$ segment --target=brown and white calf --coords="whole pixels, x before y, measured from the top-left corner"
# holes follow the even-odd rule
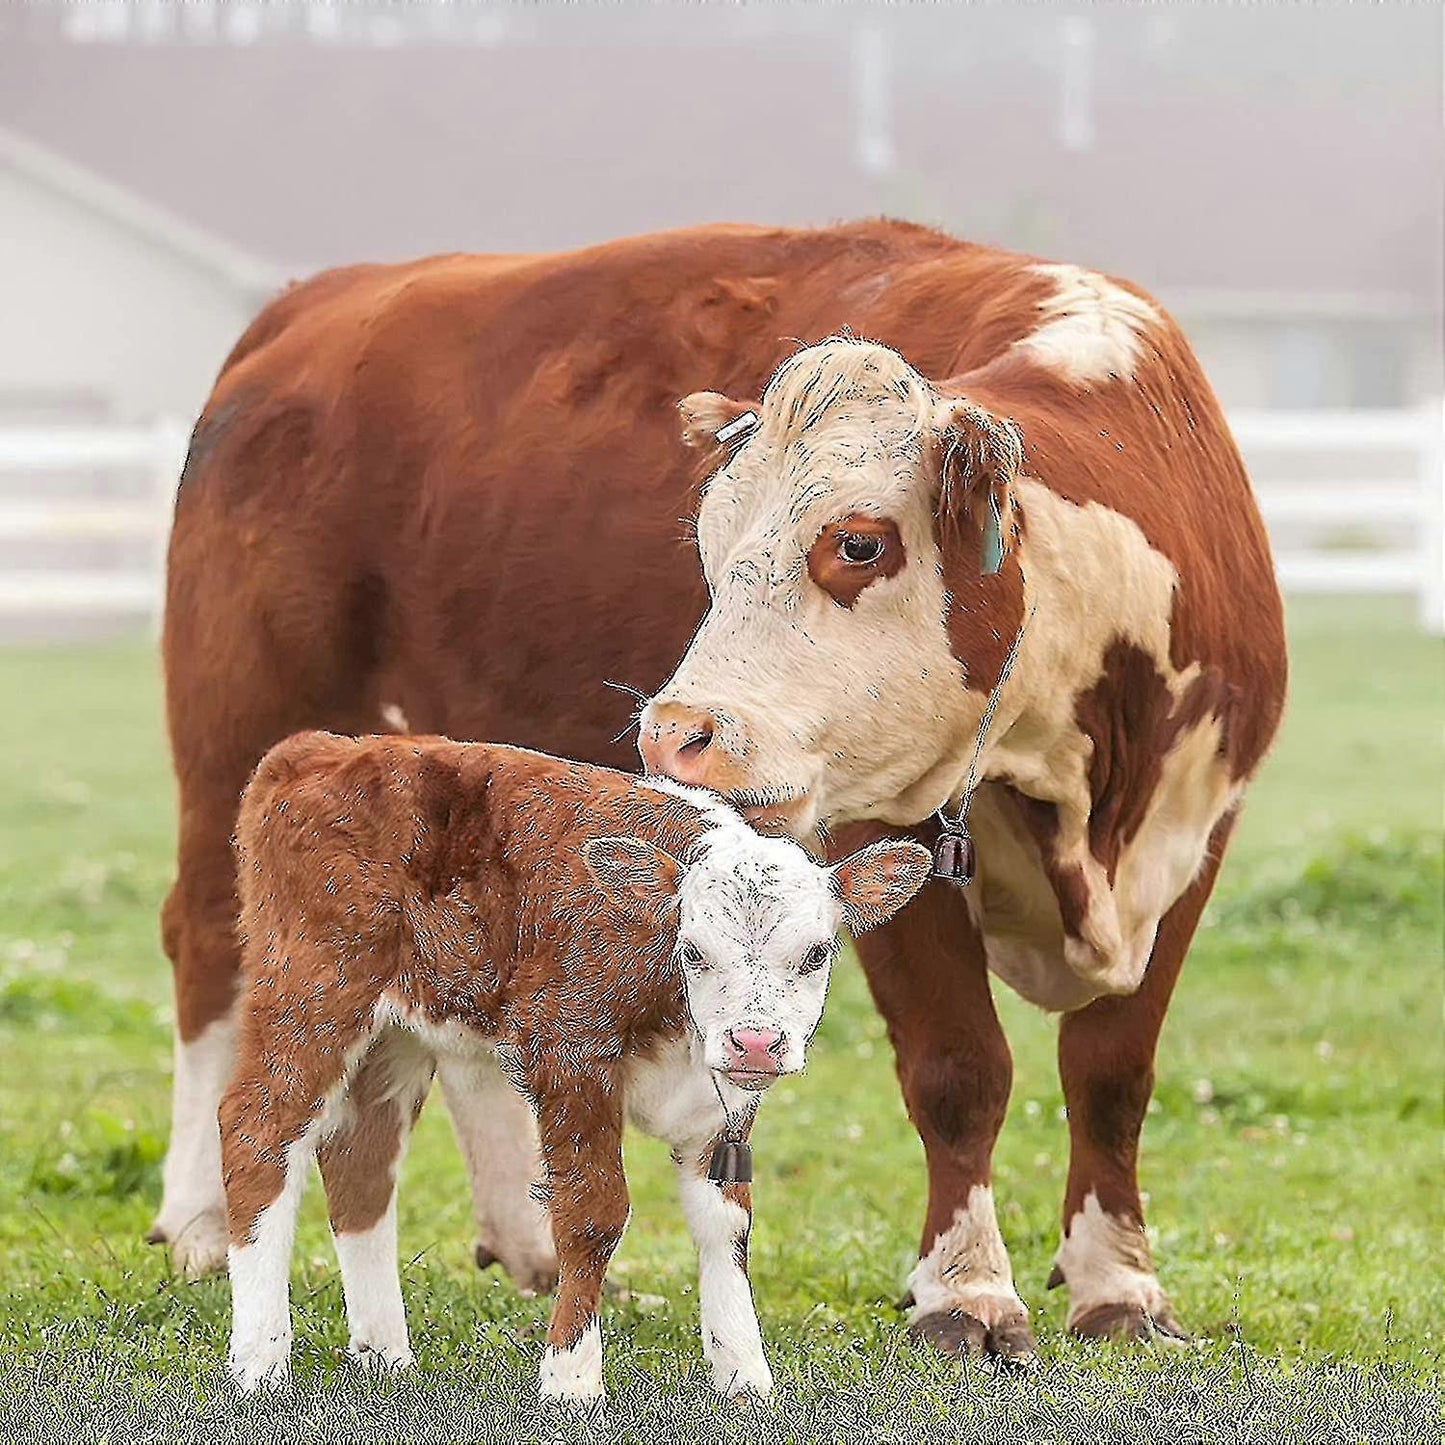
[[[308,733],[283,741],[264,758],[242,800],[237,836],[244,956],[235,1071],[219,1112],[234,1310],[230,1370],[245,1389],[287,1378],[291,1338],[287,1277],[301,1190],[313,1155],[321,1166],[355,1356],[397,1367],[412,1361],[398,1277],[395,1194],[399,1156],[436,1071],[456,1112],[490,1107],[489,1062],[499,1057],[536,1115],[560,1279],[540,1375],[543,1396],[591,1401],[603,1394],[598,1306],[605,1270],[629,1215],[621,1152],[624,1116],[672,1147],[685,1216],[699,1254],[702,1337],[716,1387],[725,1393],[771,1389],[747,1274],[750,1185],[711,1182],[707,1165],[727,1119],[745,1137],[762,1089],[801,1068],[821,1014],[839,926],[862,930],[888,919],[926,880],[930,858],[917,843],[878,844],[828,870],[792,842],[757,835],[736,812],[704,793],[502,746]]]

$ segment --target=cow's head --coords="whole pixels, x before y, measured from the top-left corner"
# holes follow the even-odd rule
[[[684,983],[687,1004],[707,1065],[744,1089],[760,1089],[804,1067],[806,1048],[821,1018],[840,925],[856,933],[883,923],[918,891],[930,874],[931,854],[915,842],[889,841],[866,847],[830,869],[820,866],[789,840],[761,836],[735,818],[732,824],[705,831],[685,862],[638,838],[599,838],[584,846],[583,861],[606,894],[628,908],[676,926],[675,955]]]
[[[704,490],[698,520],[699,545],[712,607],[676,672],[641,714],[640,746],[648,771],[719,790],[758,822],[804,837],[818,824],[871,817],[911,825],[935,810],[959,784],[979,719],[980,701],[966,692],[964,669],[950,646],[942,545],[979,572],[994,570],[1013,533],[1012,479],[1021,462],[1017,429],[961,397],[943,397],[898,355],[882,346],[844,339],[807,348],[781,367],[755,409],[759,424],[726,456]],[[682,402],[685,440],[704,446],[747,406],[713,393],[699,393]]]

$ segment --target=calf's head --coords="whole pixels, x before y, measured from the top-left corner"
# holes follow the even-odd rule
[[[583,847],[585,865],[606,894],[635,915],[676,930],[674,956],[683,980],[688,1010],[702,1045],[706,1064],[743,1088],[759,1089],[804,1067],[806,1048],[821,1017],[840,925],[856,933],[881,924],[908,901],[928,878],[932,861],[927,849],[907,841],[882,842],[863,849],[831,868],[818,865],[790,840],[761,836],[740,824],[706,831],[686,863],[640,838],[597,838]]]
[[[759,403],[749,405],[704,392],[682,402],[688,444],[715,448],[720,465],[705,487],[698,516],[698,546],[711,597],[710,610],[674,675],[641,714],[640,746],[648,771],[719,790],[757,822],[804,837],[818,824],[874,817],[901,824],[916,823],[944,802],[961,778],[981,707],[949,642],[945,559],[977,576],[996,571],[1014,530],[1010,483],[1022,461],[1017,429],[961,397],[943,397],[898,355],[882,346],[844,339],[802,350],[779,370]],[[713,438],[745,409],[755,411],[758,422],[728,454]]]

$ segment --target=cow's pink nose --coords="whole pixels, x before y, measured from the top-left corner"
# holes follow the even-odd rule
[[[750,1073],[776,1073],[780,1071],[780,1054],[784,1039],[782,1032],[772,1028],[740,1028],[728,1030],[725,1035],[729,1070]]]
[[[647,771],[694,785],[712,785],[712,776],[715,772],[714,719],[709,712],[677,703],[650,703],[644,717],[639,736],[639,747]]]

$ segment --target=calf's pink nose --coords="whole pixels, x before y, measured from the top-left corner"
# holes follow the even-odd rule
[[[784,1040],[783,1032],[770,1028],[739,1028],[728,1030],[725,1036],[729,1068],[738,1071],[761,1073],[777,1073],[780,1066],[779,1056]]]

